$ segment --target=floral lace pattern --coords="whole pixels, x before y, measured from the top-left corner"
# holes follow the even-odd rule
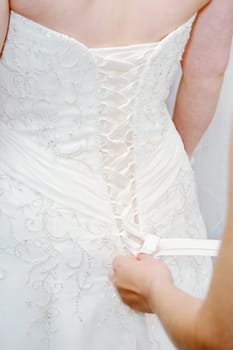
[[[174,349],[158,319],[154,316],[136,314],[123,305],[108,279],[112,259],[119,254],[128,254],[127,243],[120,233],[135,224],[138,230],[166,237],[206,237],[205,229],[199,210],[193,174],[191,167],[180,138],[172,123],[165,104],[173,76],[178,66],[191,29],[193,17],[159,42],[125,47],[102,49],[89,49],[75,39],[42,26],[12,12],[8,36],[0,65],[0,256],[0,349],[5,350],[47,350],[82,349],[143,350]],[[207,290],[211,272],[210,258],[180,257],[166,257],[176,284],[181,288],[196,296],[203,296]]]

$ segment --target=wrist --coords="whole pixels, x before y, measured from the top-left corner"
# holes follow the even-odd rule
[[[173,341],[179,349],[188,349],[193,350],[201,348],[196,345],[201,344],[199,335],[197,329],[198,314],[201,307],[202,301],[191,296],[190,296],[178,288],[172,283],[165,282],[158,287],[155,283],[150,290],[151,296],[149,305],[153,313],[157,315],[161,322]]]
[[[165,280],[163,281],[159,280],[155,280],[157,281],[152,281],[148,291],[148,303],[152,311],[159,317],[164,304],[165,303],[166,303],[168,297],[176,288],[171,280]]]

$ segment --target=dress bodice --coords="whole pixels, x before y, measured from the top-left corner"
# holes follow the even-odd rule
[[[101,350],[175,350],[157,317],[133,312],[124,306],[108,278],[114,256],[138,252],[140,234],[149,244],[152,238],[161,243],[159,251],[166,251],[172,256],[161,256],[170,268],[176,285],[181,289],[199,298],[203,298],[207,289],[211,268],[209,259],[201,256],[176,256],[165,243],[171,240],[181,255],[185,252],[182,238],[198,239],[206,237],[205,227],[199,211],[192,168],[179,135],[174,126],[166,106],[166,101],[174,74],[179,65],[191,28],[194,16],[159,42],[118,47],[90,49],[73,38],[40,25],[11,11],[9,31],[0,63],[0,344],[1,350]],[[192,255],[197,247],[189,242]]]
[[[159,187],[158,194],[162,191],[158,181],[162,175],[166,187],[166,178],[169,184],[176,175],[176,168],[173,164],[179,164],[176,148],[183,146],[174,130],[165,104],[174,73],[177,69],[189,36],[194,16],[158,42],[106,48],[89,48],[77,40],[36,23],[12,11],[10,19],[9,32],[0,65],[0,112],[3,137],[2,142],[7,138],[5,147],[10,147],[10,137],[14,151],[18,148],[22,158],[20,163],[28,166],[19,166],[17,170],[33,186],[45,190],[46,194],[80,210],[91,216],[95,216],[104,221],[115,221],[119,230],[123,231],[127,226],[137,226],[141,223],[139,216],[150,211],[150,199],[151,193],[147,193],[145,183],[157,181],[154,186]],[[173,136],[176,140],[175,145],[171,141]]]

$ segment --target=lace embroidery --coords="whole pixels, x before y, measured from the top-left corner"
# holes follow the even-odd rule
[[[1,126],[0,149],[0,315],[0,347],[4,350],[45,350],[84,349],[143,350],[174,349],[170,341],[164,334],[158,319],[154,317],[138,315],[123,305],[107,277],[114,255],[127,253],[127,249],[120,239],[115,217],[121,229],[134,221],[140,225],[140,230],[161,235],[203,237],[205,230],[198,208],[192,171],[176,131],[172,128],[165,102],[172,78],[187,41],[192,21],[188,22],[158,44],[131,51],[124,50],[120,54],[97,50],[92,52],[76,42],[30,22],[22,17],[12,14],[7,42],[0,64],[0,116]],[[211,271],[210,260],[206,258],[172,257],[166,258],[177,284],[183,289],[200,296],[205,293]],[[39,165],[43,164],[43,175],[39,176]],[[38,158],[30,156],[35,152],[44,156]],[[85,181],[79,183],[80,175]],[[12,148],[10,136],[14,141]],[[61,186],[56,186],[58,179]]]

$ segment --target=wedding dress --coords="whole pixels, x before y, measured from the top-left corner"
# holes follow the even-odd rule
[[[129,254],[133,245],[132,232],[162,238],[206,238],[206,232],[198,205],[192,168],[184,147],[167,110],[166,101],[174,74],[178,68],[191,28],[194,16],[158,42],[106,48],[89,48],[75,39],[34,22],[12,11],[10,19],[9,31],[0,63],[0,344],[1,350],[163,350],[175,349],[156,316],[139,314],[123,305],[107,277],[113,258],[119,254]],[[210,258],[203,256],[182,256],[170,255],[163,258],[169,266],[177,286],[195,296],[204,297],[208,287],[212,270]]]

